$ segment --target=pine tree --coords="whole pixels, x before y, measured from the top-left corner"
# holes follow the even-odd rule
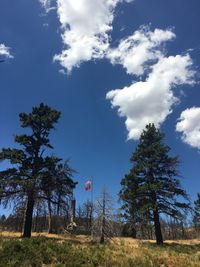
[[[163,244],[163,239],[161,230],[160,219],[161,214],[165,214],[175,218],[181,218],[183,210],[187,210],[189,208],[189,204],[186,192],[182,189],[179,181],[177,168],[179,163],[178,157],[171,157],[167,154],[170,152],[170,147],[164,144],[163,145],[164,134],[152,124],[148,124],[142,133],[137,147],[131,158],[133,166],[129,174],[124,177],[121,182],[122,188],[120,192],[121,199],[122,199],[126,208],[126,211],[135,223],[145,219],[151,221],[153,221],[154,225],[156,240],[158,245]],[[184,203],[178,200],[182,198],[186,200]]]
[[[55,124],[58,120],[60,116],[60,112],[57,111],[42,103],[39,107],[33,107],[32,112],[28,114],[24,113],[19,114],[22,129],[23,128],[27,128],[29,134],[17,135],[15,137],[15,142],[22,147],[20,148],[5,148],[0,151],[0,160],[9,160],[14,167],[12,167],[0,172],[0,180],[1,184],[0,193],[0,198],[4,203],[18,199],[23,199],[26,203],[25,217],[24,222],[23,237],[30,237],[31,235],[32,220],[34,207],[37,199],[41,198],[46,199],[45,193],[49,190],[45,191],[43,185],[44,185],[45,173],[51,171],[52,167],[54,170],[56,165],[52,162],[52,158],[44,155],[49,149],[53,149],[52,145],[50,144],[49,135]],[[49,189],[54,190],[55,188],[50,187],[50,183],[48,183]]]

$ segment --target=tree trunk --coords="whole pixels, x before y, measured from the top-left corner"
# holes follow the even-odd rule
[[[131,226],[131,236],[134,240],[135,238],[136,240],[137,234],[135,227],[132,225]]]
[[[156,207],[154,211],[153,210],[154,222],[155,232],[157,245],[161,245],[163,244],[163,240],[161,228],[159,216],[158,210]]]
[[[30,238],[31,236],[32,220],[33,215],[34,201],[34,196],[33,192],[30,192],[28,195],[27,205],[25,215],[24,229],[23,234],[23,238]]]
[[[100,242],[102,245],[105,241],[105,216],[103,216],[102,224],[102,228]]]
[[[182,235],[182,239],[185,239],[186,235],[185,236],[185,231],[183,222],[181,222],[181,227]]]
[[[76,213],[76,200],[74,199],[72,199],[71,203],[72,211],[71,222],[72,224],[75,223],[76,217],[75,219]]]
[[[54,233],[58,233],[59,231],[59,222],[60,210],[61,200],[60,193],[58,197],[58,202],[56,208],[56,213],[54,225]]]
[[[48,199],[48,233],[53,233],[52,220],[52,213],[50,199]]]
[[[102,215],[102,225],[100,242],[102,245],[105,241],[105,226],[106,222],[105,213],[105,207],[106,209],[105,204],[105,190],[104,188],[103,196],[103,200]]]
[[[60,214],[60,210],[61,198],[59,193],[58,199],[57,208],[57,212],[56,213],[58,217]]]

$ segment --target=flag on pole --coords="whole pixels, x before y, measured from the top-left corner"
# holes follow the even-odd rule
[[[92,182],[93,181],[89,180],[87,181],[86,181],[85,185],[85,189],[86,191],[91,190],[92,186]]]

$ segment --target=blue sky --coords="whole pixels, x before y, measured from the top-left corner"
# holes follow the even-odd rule
[[[79,172],[74,177],[79,183],[75,192],[79,204],[90,197],[89,193],[84,191],[84,183],[92,175],[94,179],[94,193],[97,197],[104,184],[115,198],[120,189],[120,181],[124,174],[128,172],[131,166],[129,159],[137,144],[137,139],[144,121],[153,120],[166,134],[166,143],[171,146],[173,155],[179,155],[181,160],[180,171],[183,177],[182,184],[193,200],[200,189],[200,156],[198,150],[200,146],[200,94],[199,85],[200,47],[199,16],[200,4],[199,0],[188,1],[184,0],[146,0],[124,1],[112,0],[110,6],[106,0],[103,7],[98,0],[84,0],[88,5],[88,10],[82,12],[82,6],[75,3],[69,15],[69,5],[72,0],[43,1],[44,6],[39,0],[20,0],[16,1],[6,0],[0,0],[0,45],[0,58],[6,58],[6,62],[0,65],[0,82],[1,90],[0,121],[1,129],[0,148],[14,146],[13,139],[14,134],[23,132],[19,126],[18,113],[31,111],[31,107],[43,102],[62,112],[62,116],[51,139],[57,155],[70,160],[71,166]],[[134,95],[145,92],[152,90],[140,98],[139,103]],[[161,72],[166,75],[161,82],[156,80]],[[101,23],[109,27],[109,30],[102,30]],[[61,38],[65,32],[67,41]],[[88,53],[83,55],[83,46]],[[87,40],[95,43],[92,47]],[[60,12],[56,7],[60,2]],[[134,42],[131,47],[130,36]],[[135,35],[139,31],[139,40]],[[108,92],[113,92],[111,96],[107,96]],[[80,20],[79,13],[84,13]],[[52,61],[57,54],[57,61]],[[177,127],[177,121],[182,115]],[[161,99],[161,106],[157,105]],[[114,107],[111,109],[111,100]],[[49,6],[54,7],[48,11]],[[92,21],[96,27],[91,26]],[[144,49],[145,54],[141,60]],[[166,96],[167,101],[162,102]],[[6,166],[2,163],[1,168]],[[61,51],[65,53],[64,58]]]

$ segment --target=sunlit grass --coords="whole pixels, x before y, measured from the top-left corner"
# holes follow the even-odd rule
[[[40,234],[33,234],[34,237],[30,239],[21,239],[20,234],[7,232],[2,232],[0,239],[0,267],[9,266],[22,266],[26,267],[33,266],[37,267],[44,266],[55,266],[60,267],[64,266],[75,267],[81,266],[90,267],[95,266],[104,267],[143,267],[199,267],[200,265],[200,241],[196,240],[176,241],[177,242],[167,241],[164,246],[159,247],[155,245],[155,242],[135,240],[128,238],[116,238],[104,245],[99,245],[98,243],[92,242],[89,237],[85,236],[48,235],[44,233]]]

